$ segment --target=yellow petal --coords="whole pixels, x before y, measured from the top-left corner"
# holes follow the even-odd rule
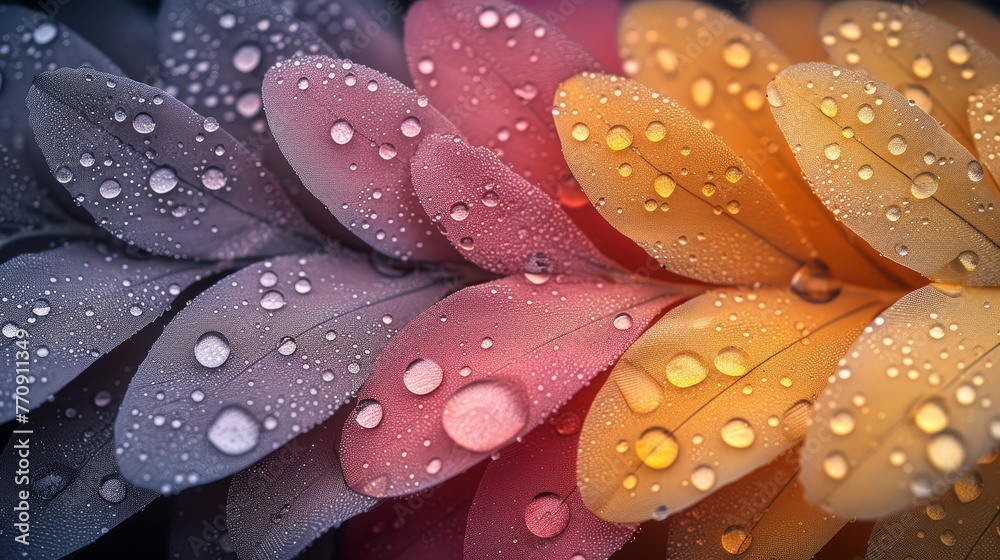
[[[825,7],[824,1],[816,0],[755,0],[749,3],[749,21],[753,26],[761,31],[795,62],[825,61],[826,56],[819,36],[807,31],[815,28]]]
[[[969,150],[974,149],[969,127],[964,115],[969,96],[978,89],[1000,81],[1000,59],[964,32],[943,20],[906,5],[883,2],[842,2],[831,6],[821,19],[820,30],[830,60],[849,69],[862,71],[894,88],[926,110]]]
[[[743,159],[743,169],[752,169],[790,210],[792,219],[838,276],[850,282],[888,288],[906,284],[894,277],[907,275],[887,269],[900,267],[883,259],[874,250],[862,251],[852,243],[853,236],[827,211],[802,178],[791,151],[784,140],[766,104],[765,87],[778,71],[789,65],[789,60],[760,32],[734,18],[733,14],[696,2],[653,0],[632,4],[624,9],[619,27],[619,41],[625,69],[637,81],[675,100],[701,121],[703,126],[716,134]]]
[[[766,464],[805,435],[812,413],[812,401],[821,391],[838,360],[866,323],[888,303],[869,293],[848,288],[827,304],[810,303],[782,289],[727,289],[708,292],[672,310],[629,348],[594,401],[583,426],[577,465],[581,494],[589,508],[608,521],[631,522],[652,518],[662,511],[677,512],[699,501],[713,491]],[[692,482],[699,466],[710,463],[714,470],[713,484],[704,486]]]
[[[606,220],[637,243],[670,270],[698,280],[723,284],[762,282],[786,283],[810,256],[810,250],[774,195],[719,138],[707,131],[683,107],[631,80],[600,74],[580,74],[563,83],[556,95],[555,119],[565,157],[575,177]]]
[[[970,100],[968,111],[969,120],[980,161],[988,168],[994,179],[1000,176],[1000,117],[1000,84],[996,84],[978,91]]]
[[[1000,22],[993,12],[973,2],[966,2],[958,0],[930,0],[921,6],[921,10],[945,20],[961,29],[966,31],[974,38],[995,54],[1000,53],[1000,36],[997,32]]]
[[[802,486],[798,480],[799,448],[794,448],[785,452],[772,462],[713,494],[693,507],[669,519],[667,560],[697,560],[708,558],[770,559],[775,558],[811,558],[847,523],[847,519],[830,514],[806,500]],[[710,464],[700,466],[691,480],[692,485],[704,485],[711,479]]]
[[[802,478],[810,500],[844,516],[873,517],[884,515],[911,504],[915,498],[926,498],[961,471],[973,465],[978,458],[995,450],[1000,439],[1000,418],[993,408],[1000,384],[994,370],[1000,356],[1000,289],[934,284],[905,296],[880,315],[855,343],[818,403],[815,421],[811,426],[802,460]]]
[[[810,63],[787,68],[767,87],[772,110],[813,189],[839,218],[886,256],[934,280],[975,285],[1000,285],[1000,197],[983,177],[981,163],[917,106],[911,106],[901,94],[861,73],[826,64]]]

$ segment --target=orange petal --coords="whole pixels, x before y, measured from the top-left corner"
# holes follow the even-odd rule
[[[980,162],[918,107],[910,105],[901,94],[861,73],[826,64],[810,63],[787,68],[767,88],[774,114],[813,188],[837,217],[886,256],[934,280],[975,285],[1000,285],[1000,219],[995,209],[1000,207],[999,195],[987,182]]]
[[[815,421],[810,429],[802,461],[801,477],[811,500],[842,516],[879,517],[911,504],[915,498],[927,498],[986,453],[992,453],[1000,439],[1000,418],[992,407],[999,383],[991,369],[1000,354],[997,329],[1000,324],[1000,289],[931,285],[905,296],[880,315],[855,343],[818,403]]]
[[[967,31],[970,35],[995,54],[1000,52],[1000,35],[996,32],[1000,22],[992,11],[974,2],[965,2],[958,0],[931,0],[921,6],[922,10],[945,20],[961,29]]]
[[[706,293],[670,311],[636,341],[619,361],[591,408],[584,424],[577,463],[579,486],[586,505],[608,521],[635,522],[683,509],[703,499],[707,494],[766,464],[805,435],[812,412],[812,399],[819,394],[841,355],[865,325],[886,303],[869,293],[848,288],[827,304],[810,303],[784,290],[725,289]],[[698,482],[698,467],[709,463],[715,472],[710,484]]]
[[[969,96],[978,89],[1000,81],[1000,59],[961,30],[938,18],[914,9],[910,6],[884,2],[843,2],[832,5],[822,17],[819,29],[831,61],[853,70],[860,70],[896,89],[927,111],[968,149],[973,149],[969,126],[964,116]]]
[[[765,87],[779,70],[789,66],[789,59],[757,30],[735,19],[733,14],[696,2],[654,0],[632,4],[624,11],[620,24],[620,43],[626,71],[642,84],[672,98],[689,110],[709,130],[719,135],[743,160],[743,168],[755,171],[791,212],[791,217],[838,276],[850,282],[888,288],[923,284],[915,275],[909,284],[903,279],[909,271],[902,273],[890,269],[901,268],[885,260],[863,242],[855,246],[853,235],[826,210],[804,180],[765,102]]]
[[[830,514],[805,500],[803,487],[797,479],[799,455],[798,448],[787,451],[769,464],[716,492],[692,508],[669,519],[667,560],[699,560],[705,558],[811,558],[847,523],[847,519]],[[710,478],[711,466],[703,465],[692,482],[704,483]]]
[[[874,529],[868,547],[867,558],[871,560],[890,560],[900,558],[910,558],[922,560],[960,560],[996,558],[998,553],[997,522],[1000,499],[1000,462],[993,455],[979,462],[975,469],[962,476],[929,502],[920,504],[879,520]]]
[[[1000,120],[995,119],[1000,108],[1000,83],[976,92],[970,100],[968,111],[968,117],[979,158],[987,167],[995,180],[1000,174],[1000,130]]]
[[[670,270],[699,280],[723,284],[762,282],[786,283],[810,256],[810,250],[776,197],[733,151],[678,104],[631,80],[600,74],[580,74],[563,83],[556,95],[555,119],[566,159],[579,183],[607,221],[635,241]]]
[[[756,0],[750,3],[748,17],[752,26],[761,31],[795,62],[822,61],[827,59],[818,35],[802,31],[815,28],[825,7],[824,1],[816,0]],[[789,24],[795,22],[794,26]]]

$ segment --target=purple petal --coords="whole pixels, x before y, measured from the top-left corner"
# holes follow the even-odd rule
[[[209,259],[249,258],[305,250],[315,245],[316,234],[257,160],[213,119],[204,118],[160,90],[128,79],[86,69],[61,69],[38,76],[27,98],[32,126],[54,176],[104,228],[155,254],[184,258]],[[90,166],[88,154],[95,160]]]
[[[133,380],[126,397],[126,408],[132,413],[116,425],[117,443],[123,449],[118,461],[127,479],[143,486],[169,492],[218,479],[240,471],[332,415],[366,380],[376,355],[396,330],[438,299],[445,289],[443,277],[418,271],[402,277],[385,276],[360,257],[346,254],[334,255],[289,256],[257,263],[231,275],[197,297],[170,323]]]
[[[177,498],[171,525],[169,547],[171,560],[202,560],[208,558],[216,560],[236,560],[237,556],[230,533],[229,522],[226,512],[229,479],[223,479],[213,483],[189,489],[181,493]]]
[[[29,334],[31,384],[28,408],[38,407],[103,355],[127,340],[166,311],[181,291],[213,270],[209,267],[188,262],[135,258],[95,244],[76,242],[46,252],[22,255],[0,265],[0,285],[4,286],[4,297],[0,302],[0,323],[3,335],[0,339],[1,363],[5,371],[14,372],[18,362],[16,330],[23,329]],[[14,418],[14,391],[16,385],[14,375],[2,375],[0,379],[0,422]]]

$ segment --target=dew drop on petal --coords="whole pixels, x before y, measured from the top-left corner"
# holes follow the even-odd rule
[[[354,130],[353,126],[345,120],[341,119],[334,122],[330,130],[331,137],[336,144],[343,145],[348,143],[353,138]]]
[[[262,296],[260,302],[261,307],[267,310],[277,310],[282,308],[286,303],[285,299],[282,293],[276,290],[268,290]]]
[[[749,447],[755,441],[755,433],[752,427],[747,421],[740,418],[734,418],[725,423],[720,431],[722,439],[729,446],[740,449]]]
[[[700,465],[692,471],[691,480],[692,485],[698,490],[704,492],[713,488],[716,481],[716,472],[710,465]]]
[[[633,321],[632,317],[627,313],[621,313],[614,318],[613,323],[614,327],[619,330],[627,330],[632,327]]]
[[[145,134],[152,133],[156,127],[154,119],[148,113],[139,113],[134,118],[132,123],[134,128],[137,132]]]
[[[259,66],[262,56],[260,48],[255,43],[246,43],[237,48],[234,52],[232,59],[233,66],[239,71],[243,73],[248,73],[253,71]]]
[[[383,418],[383,408],[380,402],[373,399],[366,399],[359,402],[355,410],[355,420],[359,426],[368,429],[376,428],[381,422]]]
[[[741,525],[733,525],[724,530],[721,537],[721,544],[724,550],[733,555],[743,554],[749,547],[752,541],[752,535]]]
[[[672,358],[665,367],[665,374],[668,381],[674,385],[681,388],[689,387],[697,384],[704,380],[707,376],[708,370],[704,360],[701,356],[693,352],[681,352]]]
[[[149,185],[152,190],[159,194],[166,194],[175,188],[178,182],[178,177],[172,168],[166,167],[160,167],[151,174],[149,180]]]
[[[196,360],[203,366],[209,368],[217,368],[224,364],[230,355],[231,349],[228,339],[220,333],[215,331],[209,331],[200,336],[195,345],[194,352]]]
[[[123,502],[127,496],[128,491],[128,487],[124,480],[117,475],[109,475],[102,480],[98,489],[98,493],[102,499],[111,504],[117,504]]]
[[[676,461],[679,453],[679,445],[675,437],[663,428],[655,427],[645,430],[636,442],[635,449],[638,458],[648,467],[659,470],[666,469]]]
[[[632,145],[633,137],[632,133],[625,125],[616,125],[610,128],[606,136],[606,143],[612,150],[619,151],[626,149]]]
[[[571,514],[569,506],[563,498],[555,493],[547,492],[536,495],[525,508],[524,520],[527,527],[531,533],[540,538],[552,538],[562,533],[568,526]]]
[[[404,136],[412,138],[416,136],[420,133],[422,128],[419,119],[416,117],[411,116],[403,120],[400,126],[400,130]]]
[[[403,382],[405,387],[412,393],[418,395],[425,395],[431,393],[441,385],[443,378],[443,371],[440,365],[435,361],[428,359],[418,358],[409,364],[403,374]]]
[[[510,383],[492,380],[487,380],[468,384],[451,395],[444,404],[441,420],[445,432],[459,446],[474,452],[486,452],[497,448],[514,438],[526,424],[528,416],[528,404],[522,389]]]
[[[825,474],[833,480],[841,480],[846,476],[849,470],[848,462],[845,456],[839,452],[832,452],[824,458],[823,467]]]
[[[244,409],[234,406],[230,406],[223,409],[216,418],[207,432],[207,438],[218,450],[224,454],[233,456],[242,455],[253,449],[258,444],[260,427],[258,422]]]

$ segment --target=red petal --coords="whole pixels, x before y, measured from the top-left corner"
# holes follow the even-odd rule
[[[575,466],[580,425],[605,376],[583,389],[557,414],[547,423],[532,431],[521,444],[516,444],[503,450],[499,460],[491,462],[480,484],[470,512],[466,533],[464,559],[515,558],[535,559],[568,558],[580,555],[586,558],[607,558],[631,538],[636,526],[610,523],[600,519],[586,507],[577,491]]]
[[[432,133],[458,133],[453,125],[416,93],[389,76],[349,61],[317,56],[300,58],[275,65],[264,78],[263,97],[269,124],[283,152],[306,186],[352,232],[382,253],[404,260],[458,260],[454,250],[431,226],[412,189],[409,161],[423,136]]]
[[[622,74],[622,61],[618,51],[617,34],[617,22],[622,2],[618,0],[587,0],[585,7],[582,0],[533,0],[531,4],[532,10],[543,18],[549,23],[554,25],[580,44],[590,53],[594,55],[608,73]]]
[[[537,279],[552,274],[574,272],[598,275],[625,273],[597,250],[563,210],[537,187],[509,169],[488,148],[473,148],[456,136],[434,135],[424,140],[411,162],[414,187],[425,209],[449,240],[467,259],[484,268],[500,274],[524,272]]]
[[[416,88],[427,96],[454,123],[460,127],[472,144],[489,146],[519,173],[568,204],[578,206],[588,203],[564,162],[551,114],[553,97],[560,82],[580,72],[598,69],[597,61],[579,45],[542,18],[502,0],[494,1],[486,7],[472,0],[424,0],[411,8],[405,23],[405,49]]]
[[[344,430],[341,451],[347,482],[358,491],[380,497],[404,495],[436,484],[460,472],[537,426],[597,373],[609,366],[668,304],[678,299],[680,290],[649,284],[613,284],[590,278],[556,277],[539,286],[517,275],[462,290],[427,310],[401,330],[379,357]]]
[[[340,553],[342,558],[363,558],[369,560],[382,560],[396,558],[404,558],[408,560],[432,560],[462,558],[462,546],[468,513],[486,465],[482,464],[471,469],[442,485],[405,497],[386,501],[376,508],[348,522]]]

